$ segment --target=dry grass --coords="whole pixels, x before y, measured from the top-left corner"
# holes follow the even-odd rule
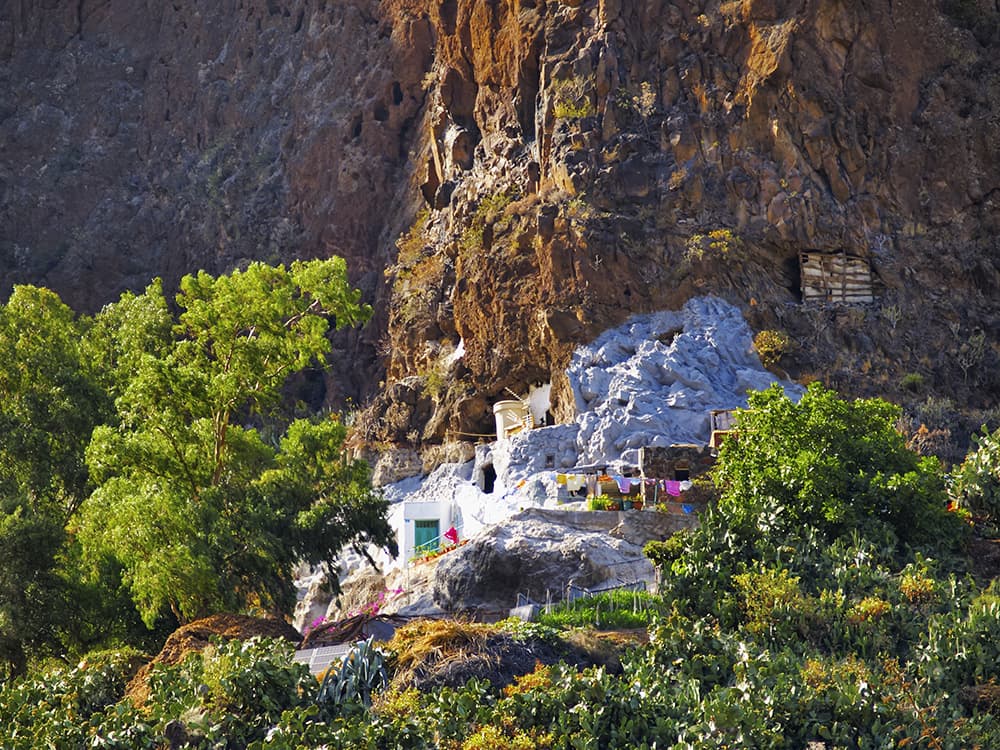
[[[413,686],[421,690],[441,686],[460,687],[472,678],[487,680],[498,689],[510,684],[518,677],[533,671],[538,663],[552,664],[562,660],[579,665],[583,664],[575,650],[565,646],[553,645],[537,638],[519,639],[504,629],[491,625],[455,620],[425,620],[412,623],[398,630],[388,649],[395,654],[395,674],[391,685],[399,692]]]
[[[418,681],[421,675],[440,670],[450,662],[463,661],[480,656],[485,652],[489,636],[497,631],[486,624],[450,620],[418,620],[398,629],[386,648],[394,655],[395,667],[394,685],[408,685]]]
[[[587,662],[603,666],[613,673],[621,672],[621,656],[627,650],[648,643],[648,634],[645,628],[602,631],[586,628],[578,628],[567,632],[566,641],[581,654]]]
[[[399,628],[387,647],[394,662],[393,690],[401,694],[411,687],[420,690],[441,686],[461,687],[471,678],[487,680],[499,689],[513,683],[521,676],[537,670],[540,665],[551,665],[561,660],[579,667],[599,663],[614,672],[620,671],[620,656],[626,650],[646,640],[646,629],[610,631],[599,633],[582,629],[571,631],[562,643],[553,644],[536,638],[518,639],[506,630],[493,625],[457,620],[420,620]]]

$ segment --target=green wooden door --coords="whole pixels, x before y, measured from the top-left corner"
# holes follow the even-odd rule
[[[434,551],[438,550],[440,533],[439,524],[439,520],[414,520],[414,536],[415,552],[422,553]]]

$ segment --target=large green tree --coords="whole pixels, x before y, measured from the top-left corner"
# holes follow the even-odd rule
[[[63,583],[57,571],[57,560],[65,541],[65,525],[88,491],[84,450],[93,428],[107,413],[108,402],[96,382],[79,345],[85,324],[49,290],[19,285],[0,309],[0,526],[0,670],[23,670],[26,644],[50,641],[62,618]]]
[[[896,428],[900,408],[881,399],[846,400],[815,382],[797,402],[790,400],[778,386],[750,395],[749,409],[739,413],[735,437],[723,443],[714,478],[722,493],[718,506],[733,526],[755,525],[761,533],[785,534],[789,530],[811,525],[828,541],[856,530],[880,539],[887,533],[907,544],[922,545],[955,538],[960,523],[947,511],[943,475],[937,458],[919,456],[907,448],[905,438]]]
[[[330,321],[338,327],[364,322],[370,312],[347,282],[344,260],[336,258],[275,267],[258,264],[216,279],[204,272],[182,279],[176,322],[157,281],[141,295],[127,294],[98,315],[88,340],[94,351],[103,351],[111,369],[105,381],[114,398],[118,424],[96,428],[86,458],[97,488],[81,509],[80,538],[89,560],[116,559],[144,619],[149,622],[168,607],[182,622],[218,610],[249,606],[283,610],[293,603],[292,567],[298,559],[333,562],[345,544],[395,546],[385,517],[386,503],[371,487],[366,466],[344,456],[345,428],[335,419],[293,421],[280,439],[270,439],[287,378],[327,356]]]

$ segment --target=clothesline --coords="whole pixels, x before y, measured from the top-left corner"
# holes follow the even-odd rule
[[[674,497],[679,497],[682,491],[692,488],[692,483],[687,480],[671,480],[655,478],[641,478],[627,477],[615,474],[586,474],[556,473],[556,483],[565,486],[569,492],[577,492],[586,487],[589,495],[603,494],[597,491],[602,481],[614,481],[622,495],[628,495],[636,488],[643,486],[653,488],[655,492],[662,491]]]

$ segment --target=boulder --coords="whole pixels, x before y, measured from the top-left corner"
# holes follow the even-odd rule
[[[463,547],[442,557],[439,561],[432,581],[434,602],[448,611],[479,610],[509,610],[520,593],[538,602],[562,599],[569,584],[586,588],[617,584],[654,583],[654,568],[642,551],[642,544],[650,538],[663,538],[673,532],[665,525],[660,534],[646,525],[621,524],[622,514],[610,512],[576,512],[532,508],[487,529]],[[619,536],[611,535],[612,529],[618,529]]]
[[[778,379],[763,368],[753,348],[753,335],[740,310],[717,297],[692,297],[679,312],[666,311],[635,316],[598,337],[593,343],[576,348],[567,374],[580,415],[577,443],[581,465],[621,463],[637,467],[639,446],[662,446],[674,443],[706,443],[709,437],[708,411],[746,406],[746,391],[764,389]],[[781,382],[788,395],[796,399],[802,389],[793,383]]]

